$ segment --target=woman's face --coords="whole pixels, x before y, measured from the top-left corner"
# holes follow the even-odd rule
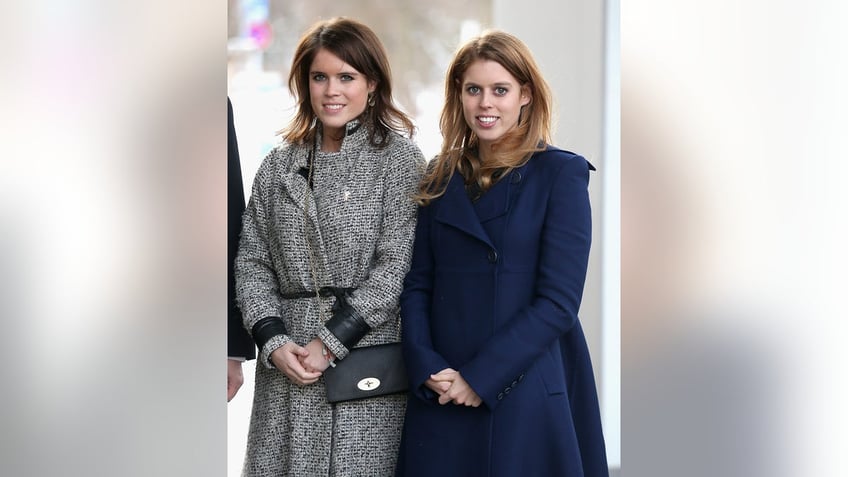
[[[325,133],[335,136],[341,136],[344,128],[347,123],[361,115],[365,110],[369,93],[374,91],[376,85],[351,66],[329,51],[322,48],[316,54],[309,69],[309,88],[312,108],[318,119],[323,124]]]
[[[467,124],[478,137],[482,148],[487,148],[509,131],[517,126],[521,107],[528,104],[531,100],[528,88],[521,86],[516,78],[497,62],[489,60],[477,60],[470,65],[463,76],[461,84],[461,97],[464,117]]]

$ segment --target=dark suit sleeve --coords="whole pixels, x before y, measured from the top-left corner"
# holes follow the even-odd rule
[[[228,268],[228,356],[255,359],[255,347],[251,337],[244,328],[241,313],[235,301],[235,280],[233,266],[238,246],[242,220],[242,215],[245,209],[245,204],[240,161],[234,123],[233,112],[230,100],[227,97],[228,117],[228,256],[227,262]]]

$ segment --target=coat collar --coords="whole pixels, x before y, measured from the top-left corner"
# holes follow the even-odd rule
[[[360,150],[365,144],[368,138],[368,128],[357,118],[347,123],[345,127],[345,136],[342,141],[340,151],[336,152],[321,152],[321,154],[335,154],[342,153],[342,155],[347,155],[351,152]],[[316,154],[320,149],[319,145],[322,143],[323,133],[323,127],[319,125],[316,129],[314,141],[311,146],[315,148]]]
[[[358,153],[366,143],[368,139],[367,129],[359,119],[355,119],[346,124],[346,133],[342,143],[341,150],[337,152],[318,152],[318,145],[322,140],[323,129],[319,126],[316,131],[315,139],[307,144],[297,146],[293,146],[293,156],[288,166],[279,174],[282,185],[299,208],[303,208],[306,195],[305,183],[300,178],[306,179],[305,171],[309,163],[310,154],[336,157],[341,155],[342,160],[353,161],[358,157]]]
[[[464,179],[459,172],[455,172],[450,181],[443,197],[439,200],[440,206],[433,217],[437,221],[452,226],[474,237],[493,248],[493,243],[483,227],[483,223],[502,216],[508,213],[519,192],[527,165],[512,170],[508,176],[504,177],[481,197],[476,207],[469,198],[464,187]]]
[[[306,208],[308,215],[308,221],[311,245],[316,252],[316,258],[322,261],[326,259],[324,242],[320,232],[320,222],[314,197],[307,186],[306,177],[300,173],[301,169],[307,166],[310,154],[315,146],[321,142],[322,127],[316,133],[315,141],[306,145],[292,146],[292,157],[282,170],[277,171],[281,187],[285,190],[288,196],[298,209],[299,213],[303,214]],[[346,124],[346,133],[340,152],[319,154],[340,154],[344,157],[351,156],[347,159],[351,161],[355,159],[358,151],[365,145],[368,139],[368,130],[358,118]],[[322,262],[320,266],[327,270],[327,262]]]

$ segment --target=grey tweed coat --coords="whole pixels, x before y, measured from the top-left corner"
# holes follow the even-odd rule
[[[269,362],[270,353],[291,339],[302,346],[318,335],[340,360],[349,352],[323,325],[318,307],[323,307],[325,320],[330,318],[334,298],[282,299],[281,294],[314,290],[307,239],[314,249],[318,286],[355,288],[348,302],[364,317],[372,329],[356,346],[400,341],[398,300],[410,261],[417,209],[411,199],[419,180],[424,161],[421,151],[409,140],[392,132],[387,146],[381,150],[370,145],[365,128],[354,122],[348,124],[340,153],[315,152],[313,175],[314,193],[309,195],[306,179],[297,171],[306,167],[310,146],[282,145],[266,156],[255,178],[251,197],[243,218],[243,229],[236,262],[237,297],[247,330],[264,317],[277,316],[283,318],[288,334],[274,337],[260,350],[255,379],[255,392],[243,476],[386,476],[393,475],[405,408],[406,396],[389,396],[332,405],[326,401],[323,379],[304,388],[295,384]]]

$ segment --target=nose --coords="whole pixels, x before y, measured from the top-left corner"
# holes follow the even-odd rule
[[[492,106],[491,97],[491,93],[484,91],[480,93],[480,107],[486,109],[490,108]]]
[[[328,78],[327,85],[325,91],[325,95],[331,97],[339,95],[339,90],[340,82],[335,78]]]

